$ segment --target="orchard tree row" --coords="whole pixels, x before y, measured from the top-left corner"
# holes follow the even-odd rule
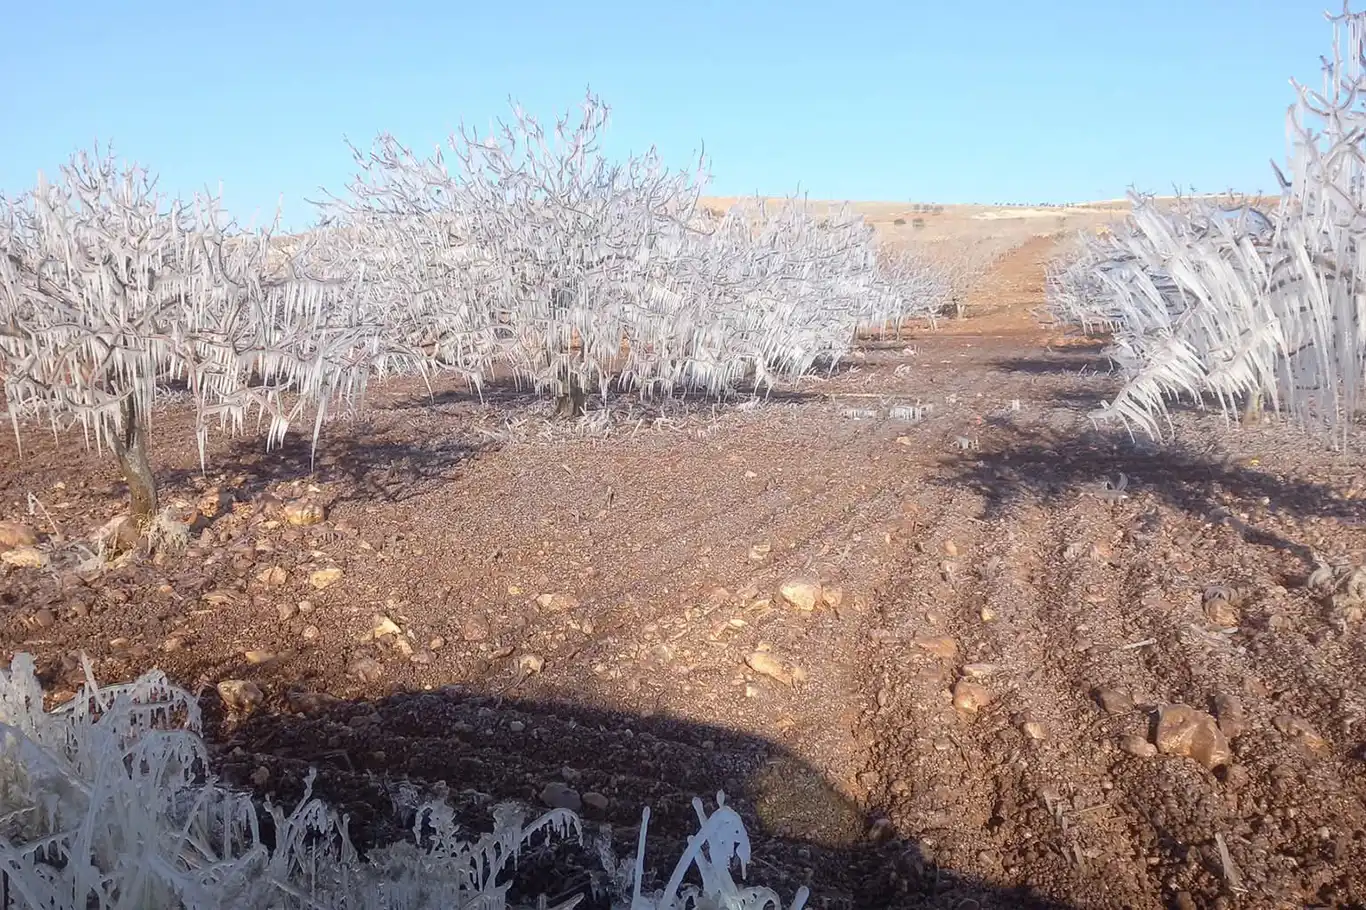
[[[187,390],[196,410],[201,461],[212,426],[241,433],[249,422],[266,427],[269,446],[302,421],[317,437],[327,417],[358,405],[371,379],[385,374],[458,375],[476,388],[498,373],[556,401],[556,414],[575,418],[608,394],[725,396],[762,390],[841,359],[862,331],[891,327],[941,310],[948,290],[944,276],[914,258],[878,250],[870,225],[844,211],[819,218],[794,199],[776,207],[757,199],[718,213],[698,205],[705,183],[704,159],[693,172],[667,170],[654,150],[618,163],[599,149],[609,109],[590,94],[577,117],[564,117],[549,131],[519,110],[489,136],[462,129],[430,157],[419,157],[385,134],[367,152],[352,148],[358,172],[342,193],[327,193],[316,228],[298,236],[236,227],[213,198],[162,199],[149,172],[96,151],[77,153],[54,181],[43,180],[20,199],[0,199],[0,376],[15,433],[41,420],[60,430],[78,424],[92,443],[112,450],[130,486],[134,516],[144,521],[159,508],[148,448],[149,428],[158,399],[172,384]]]
[[[1333,58],[1325,60],[1321,91],[1295,84],[1296,98],[1288,113],[1288,166],[1273,166],[1283,191],[1272,206],[1259,199],[1181,200],[1171,206],[1134,194],[1132,216],[1107,235],[1085,237],[1050,270],[1048,293],[1052,312],[1062,321],[1113,335],[1112,352],[1127,380],[1117,396],[1092,416],[1115,419],[1154,436],[1165,435],[1169,402],[1176,397],[1215,404],[1227,413],[1269,406],[1306,425],[1345,434],[1361,411],[1366,365],[1366,115],[1359,101],[1366,88],[1366,14],[1345,12],[1329,17],[1334,29]]]

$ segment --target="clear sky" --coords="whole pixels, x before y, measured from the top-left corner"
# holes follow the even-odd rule
[[[222,183],[227,207],[242,220],[271,213],[283,193],[287,225],[307,225],[318,186],[340,191],[352,168],[344,137],[364,146],[381,129],[425,153],[463,120],[482,129],[507,110],[510,95],[542,117],[575,106],[589,87],[614,109],[606,147],[613,155],[657,145],[668,161],[682,166],[705,141],[717,194],[807,192],[812,198],[957,202],[1065,202],[1121,196],[1129,185],[1149,191],[1275,188],[1268,160],[1284,156],[1284,112],[1293,99],[1289,77],[1319,83],[1318,56],[1329,51],[1331,31],[1322,14],[1335,0],[903,0],[896,2],[785,0],[552,0],[409,2],[187,2],[41,3],[0,0],[0,192],[16,194],[96,139],[161,174],[164,189],[182,193]]]

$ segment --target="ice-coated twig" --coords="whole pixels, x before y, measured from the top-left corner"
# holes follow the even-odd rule
[[[1181,397],[1231,414],[1241,407],[1255,412],[1265,404],[1304,423],[1345,434],[1360,409],[1366,369],[1366,324],[1359,302],[1366,261],[1360,254],[1366,234],[1366,112],[1357,101],[1366,87],[1366,15],[1345,10],[1332,17],[1333,53],[1324,63],[1322,91],[1294,84],[1296,99],[1287,116],[1288,164],[1275,169],[1283,190],[1273,208],[1253,199],[1188,199],[1169,205],[1132,193],[1133,214],[1109,234],[1083,239],[1048,271],[1048,298],[1055,317],[1090,330],[1113,332],[1111,354],[1126,381],[1116,397],[1092,414],[1099,419],[1114,419],[1157,438],[1170,426],[1169,401]]]

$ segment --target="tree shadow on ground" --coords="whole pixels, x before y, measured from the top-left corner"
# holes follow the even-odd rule
[[[997,359],[990,364],[990,368],[1004,373],[1017,375],[1032,388],[1043,386],[1039,399],[1075,408],[1089,410],[1104,406],[1120,388],[1114,362],[1104,354],[1105,346],[1097,344],[1082,344],[1059,350],[1042,352],[1035,355]]]
[[[1117,378],[1101,377],[1099,383],[1095,377],[1077,373],[1061,378],[1067,385],[1052,383],[1045,385],[1042,393],[1035,396],[1033,400],[1086,413],[1106,407],[1111,403],[1123,386]],[[1164,402],[1169,415],[1187,414],[1210,414],[1210,408],[1188,398],[1170,398]]]
[[[634,392],[613,390],[606,396],[595,394],[588,396],[586,419],[590,421],[607,418],[617,423],[677,419],[699,414],[713,416],[769,404],[805,404],[827,400],[820,392],[786,386],[781,388],[759,389],[745,386],[722,398],[711,397],[700,393],[643,397]],[[550,420],[556,407],[556,400],[511,379],[487,380],[479,390],[464,384],[424,389],[396,390],[382,406],[385,410],[426,412],[435,409],[487,409],[497,411],[511,421],[540,418]],[[847,371],[842,370],[813,372],[810,378],[829,378]],[[567,425],[572,421],[557,419],[558,424]]]
[[[1332,487],[1318,482],[1289,478],[1184,446],[1136,443],[1120,431],[1074,434],[1009,427],[1015,436],[1004,444],[980,450],[961,459],[942,484],[967,486],[986,497],[986,519],[1000,516],[1011,506],[1026,499],[1051,505],[1082,494],[1116,502],[1134,495],[1147,495],[1203,521],[1227,523],[1237,528],[1249,542],[1285,550],[1310,563],[1313,557],[1306,546],[1246,524],[1225,502],[1258,503],[1267,510],[1297,518],[1331,518],[1353,523],[1366,520],[1366,502],[1342,499]]]
[[[1000,372],[1034,375],[1073,375],[1077,376],[1108,375],[1115,372],[1116,363],[1103,353],[1103,349],[1087,345],[1043,353],[1032,356],[997,359],[991,366]]]
[[[865,335],[861,333],[858,338],[858,348],[867,353],[888,352],[900,352],[909,346],[913,345],[927,334],[931,334],[934,330],[927,327],[918,326],[904,330],[899,337],[893,332],[882,335]]]
[[[1004,373],[1016,374],[1030,382],[1046,383],[1050,380],[1074,381],[1064,387],[1047,384],[1047,401],[1090,410],[1104,406],[1119,392],[1123,384],[1117,363],[1107,355],[1108,345],[1101,342],[1085,342],[1065,347],[1047,350],[1034,355],[999,359],[992,362],[991,368]],[[1184,399],[1168,399],[1167,406],[1171,413],[1200,412],[1202,408],[1198,402]]]
[[[1023,887],[999,886],[935,866],[917,844],[877,821],[877,812],[842,793],[819,772],[783,746],[759,737],[664,716],[644,717],[587,707],[567,700],[516,700],[450,686],[434,692],[399,693],[374,701],[340,701],[297,690],[271,693],[267,706],[243,718],[228,718],[216,696],[204,698],[206,725],[220,771],[227,780],[290,807],[302,797],[309,769],[318,771],[313,792],[350,816],[352,834],[360,850],[409,838],[416,799],[441,792],[468,832],[488,831],[493,804],[515,800],[542,812],[546,787],[573,788],[592,838],[606,838],[618,862],[635,855],[642,807],[651,807],[646,846],[647,890],[661,888],[698,825],[692,799],[699,796],[710,813],[719,790],[744,819],[753,847],[747,882],[775,888],[787,906],[803,883],[812,889],[811,907],[1036,908],[1063,910],[1067,906]],[[591,847],[568,844],[521,858],[515,887],[529,902],[545,894],[550,906],[583,894],[580,910],[609,907],[600,857]]]
[[[315,451],[310,438],[296,434],[288,435],[283,444],[268,452],[260,437],[234,438],[219,446],[207,462],[212,473],[232,476],[241,498],[248,499],[279,484],[302,481],[332,485],[339,499],[373,501],[400,502],[438,489],[451,481],[464,463],[495,446],[495,442],[438,434],[423,439],[421,434],[408,434],[411,438],[370,433],[362,423],[345,432],[324,433]],[[203,484],[198,466],[163,470],[157,475],[164,489],[172,490]]]

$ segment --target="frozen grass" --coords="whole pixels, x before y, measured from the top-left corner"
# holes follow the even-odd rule
[[[210,776],[196,699],[154,670],[129,685],[100,688],[86,667],[87,682],[73,700],[47,713],[31,655],[20,653],[0,679],[0,863],[10,907],[56,910],[160,910],[172,908],[335,908],[339,910],[394,908],[506,908],[517,857],[528,846],[556,839],[583,838],[583,827],[575,814],[557,809],[531,820],[523,808],[508,804],[495,808],[493,832],[467,840],[449,804],[432,800],[417,807],[411,840],[358,856],[338,815],[308,793],[292,813],[271,805],[259,807],[246,795],[223,787]],[[615,906],[632,910],[754,910],[783,908],[773,891],[736,883],[731,865],[747,863],[751,849],[742,821],[718,793],[718,808],[710,814],[695,800],[699,826],[661,893],[644,894],[646,808],[636,858],[619,863],[602,847],[604,886],[616,886]],[[800,910],[808,896],[802,888],[790,908]]]

